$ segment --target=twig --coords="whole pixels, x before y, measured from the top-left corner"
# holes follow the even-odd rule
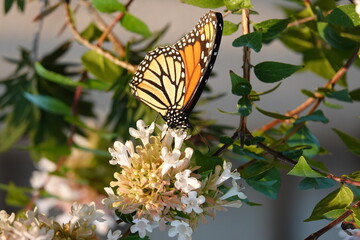
[[[122,13],[121,11],[113,20],[113,21],[105,30],[99,38],[97,42],[96,46],[100,47],[103,43],[103,42],[110,33],[114,27],[116,23],[121,20],[124,15],[123,11]]]
[[[124,12],[120,12],[113,20],[113,22],[106,28],[105,29],[102,34],[99,38],[97,43],[96,45],[100,47],[103,43],[103,42],[109,35],[116,24],[123,18],[124,14]],[[133,1],[134,0],[129,0],[127,4],[125,6],[125,10],[127,11],[129,7]]]
[[[99,14],[94,8],[89,1],[82,0],[82,4],[87,7],[89,11],[100,30],[104,31],[108,28],[106,23]],[[108,36],[109,41],[113,44],[113,49],[118,53],[120,57],[125,57],[126,55],[125,47],[124,46],[121,42],[116,36],[116,35],[111,32],[110,32]]]
[[[250,58],[250,48],[245,46],[244,48],[243,46],[243,64],[242,69],[243,67],[243,76],[246,80],[250,81],[250,71],[251,67]],[[249,33],[250,33],[250,28],[249,9],[243,9],[242,12],[242,34],[245,35]]]
[[[250,82],[250,73],[251,67],[250,58],[251,52],[249,47],[244,46],[243,49],[243,66],[242,64],[243,72],[243,78]],[[249,33],[250,33],[250,18],[249,20],[250,13],[249,9],[242,9],[242,34],[245,35]],[[241,116],[239,125],[240,133],[245,133],[248,131],[247,128],[247,116]],[[248,98],[248,96],[243,96],[244,98]],[[239,136],[242,138],[243,140],[243,136]]]
[[[71,109],[72,113],[73,114],[71,115],[76,117],[78,114],[78,106],[81,96],[83,89],[83,87],[81,86],[77,86],[74,93]],[[76,130],[76,128],[74,124],[71,124],[70,128],[70,132],[68,137],[67,140],[67,146],[71,146],[74,142],[73,138],[75,134]],[[88,72],[86,71],[84,71],[81,76],[81,78],[79,82],[84,82],[88,77]]]
[[[294,160],[285,156],[280,152],[273,149],[260,142],[256,144],[256,145],[261,148],[265,151],[272,155],[276,158],[283,161],[291,164],[294,165],[298,162]],[[325,173],[319,170],[315,169],[311,167],[311,169],[317,172],[325,177],[333,180],[337,182],[350,184],[351,185],[360,187],[360,181],[353,180],[345,177],[338,177],[330,173]],[[254,137],[250,134],[246,136],[250,139]]]
[[[271,148],[260,142],[256,143],[257,146],[273,156],[277,159],[278,159],[286,163],[291,163],[289,164],[293,165],[297,164],[297,161],[294,160],[283,155],[282,152],[277,151]],[[322,175],[326,178],[331,179],[337,182],[350,184],[351,185],[360,187],[360,181],[358,181],[344,177],[339,177],[334,175],[330,173],[325,173],[319,170],[313,168],[311,169],[315,171]],[[221,147],[214,153],[213,152],[213,156],[217,156],[223,153],[228,147],[232,145],[232,143],[228,143],[230,144],[225,144]],[[235,131],[235,132],[231,138],[234,141],[239,138],[240,134],[239,130]],[[254,138],[251,133],[247,132],[243,134],[246,138],[250,139]]]
[[[288,27],[296,26],[310,21],[315,20],[316,20],[316,16],[314,16],[316,15],[300,19],[294,21],[289,23],[287,26]]]
[[[246,164],[240,165],[238,168],[237,166],[237,171],[240,172],[247,167],[257,162],[257,159],[254,159],[250,161],[245,163]]]
[[[359,187],[360,187],[360,182],[355,180],[350,179],[345,177],[341,177],[335,176],[332,174],[326,174],[325,177],[341,183],[344,183]]]
[[[136,66],[130,64],[126,62],[122,61],[115,57],[110,53],[99,47],[91,43],[86,39],[83,38],[79,33],[73,23],[70,16],[70,9],[69,5],[66,1],[64,4],[65,5],[66,19],[69,27],[71,31],[77,40],[82,44],[90,49],[91,49],[95,51],[99,54],[105,57],[114,63],[127,70],[134,73],[136,70]]]
[[[212,156],[218,156],[222,154],[225,150],[232,145],[232,143],[229,143],[222,145],[219,149],[212,154]],[[240,129],[237,129],[232,136],[231,139],[234,141],[239,138],[239,135]]]
[[[323,84],[323,88],[328,88],[332,86],[338,82],[345,73],[346,73],[357,57],[359,51],[358,47],[356,50],[343,66],[339,69],[331,79],[324,85]],[[298,114],[306,109],[312,104],[315,102],[316,98],[311,97],[294,109],[286,113],[285,115],[289,116],[293,116]],[[277,119],[273,121],[267,124],[266,124],[259,129],[260,132],[265,132],[272,128],[283,121],[284,120]]]
[[[306,238],[304,239],[307,240],[315,240],[319,238],[322,235],[338,224],[343,221],[352,214],[355,212],[351,209],[348,209],[348,210],[336,219],[331,222],[327,225],[318,231],[314,233],[313,233]],[[357,202],[350,207],[355,208],[356,208],[360,206],[360,201]]]

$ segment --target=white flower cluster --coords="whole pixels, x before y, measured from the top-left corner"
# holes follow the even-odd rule
[[[182,131],[170,129],[166,125],[158,126],[161,132],[160,136],[152,135],[155,129],[154,122],[148,127],[141,119],[137,123],[137,129],[129,128],[130,135],[141,140],[142,144],[135,147],[131,141],[127,141],[123,144],[117,140],[114,144],[114,148],[108,148],[112,157],[110,164],[120,166],[120,171],[113,174],[117,180],[110,183],[111,188],[104,188],[109,197],[102,201],[109,209],[115,209],[124,214],[133,214],[133,224],[130,229],[132,233],[138,232],[140,237],[144,237],[156,227],[163,231],[170,225],[168,236],[173,237],[178,236],[179,240],[189,240],[199,220],[203,220],[206,215],[214,216],[215,210],[224,207],[240,207],[242,203],[241,199],[245,199],[246,195],[242,193],[240,186],[234,181],[240,179],[240,173],[231,170],[232,163],[224,161],[223,166],[217,166],[212,173],[202,177],[196,172],[201,166],[195,166],[191,160],[193,153],[193,149],[189,147],[182,151],[181,148],[184,141],[189,137]],[[219,188],[231,177],[233,186],[224,194]],[[234,196],[239,197],[234,199],[228,200]]]
[[[72,219],[67,223],[59,223],[52,219],[47,217],[43,214],[38,213],[38,209],[36,208],[32,211],[27,211],[24,215],[20,215],[16,217],[14,213],[9,214],[3,210],[0,211],[0,240],[44,240],[53,239],[57,240],[64,239],[96,239],[94,222],[98,221],[103,222],[104,211],[96,209],[94,202],[93,202],[88,205],[86,204],[81,205],[74,203],[71,210]],[[108,239],[117,239],[122,232],[116,231],[112,234],[111,230],[108,234]]]
[[[360,240],[360,229],[348,229],[345,231],[341,229],[338,234],[341,239],[342,240]]]

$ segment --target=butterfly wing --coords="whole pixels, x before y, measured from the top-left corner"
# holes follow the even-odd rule
[[[148,53],[140,64],[130,84],[133,94],[140,100],[161,114],[171,128],[189,128],[188,117],[198,100],[205,86],[207,80],[209,76],[217,54],[221,38],[222,28],[222,14],[210,11],[201,18],[193,30],[172,46],[160,47]]]
[[[202,17],[192,31],[187,34],[181,39],[175,45],[182,57],[185,67],[186,76],[185,81],[185,89],[184,106],[183,111],[188,114],[191,112],[198,100],[204,88],[213,67],[213,65],[216,59],[221,40],[223,22],[221,13],[214,12],[210,11]]]
[[[182,109],[184,100],[185,67],[180,54],[176,49],[171,46],[158,48],[148,53],[145,58],[139,65],[137,70],[130,84],[133,94],[140,100],[158,112],[164,117],[165,117],[170,109]]]

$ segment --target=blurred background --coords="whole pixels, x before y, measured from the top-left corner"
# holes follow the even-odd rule
[[[284,174],[279,199],[275,200],[268,199],[259,193],[246,186],[244,191],[251,201],[263,204],[257,207],[244,206],[238,209],[230,209],[225,212],[219,212],[214,220],[209,218],[207,224],[200,224],[193,235],[193,240],[204,239],[212,240],[219,239],[247,239],[302,239],[326,225],[328,221],[302,222],[310,215],[315,203],[328,194],[331,190],[303,191],[297,190],[297,185],[300,180]],[[324,107],[320,107],[331,122],[327,124],[317,123],[312,123],[308,126],[319,139],[322,146],[329,150],[332,154],[317,159],[325,162],[331,173],[337,175],[346,174],[359,169],[359,160],[348,152],[331,128],[338,128],[347,133],[360,137],[359,118],[359,107],[354,104],[342,103],[343,109],[335,110]],[[193,7],[174,0],[161,0],[143,1],[137,0],[130,6],[130,11],[148,24],[152,31],[159,30],[167,24],[171,24],[169,31],[161,41],[164,44],[176,42],[182,35],[191,30],[198,20],[207,10]],[[31,48],[31,42],[36,26],[32,19],[39,13],[40,5],[37,1],[30,1],[27,6],[25,13],[20,13],[14,6],[6,17],[2,11],[0,15],[0,57],[17,57],[19,47]],[[284,81],[276,93],[263,96],[258,107],[271,111],[283,113],[294,108],[307,99],[299,90],[305,88],[311,90],[324,84],[324,80],[310,73],[297,73]],[[230,93],[231,89],[229,74],[230,69],[241,75],[242,71],[242,49],[231,47],[232,41],[241,34],[241,30],[237,34],[223,37],[217,61],[214,68],[216,76],[208,81],[214,93]],[[0,183],[6,183],[12,181],[21,186],[29,186],[29,178],[34,167],[26,152],[18,150],[13,150],[0,155]],[[49,51],[55,46],[72,37],[68,29],[58,37],[57,33],[65,23],[63,8],[48,18],[44,23],[40,38],[40,55]],[[275,41],[268,45],[264,46],[260,53],[252,52],[251,59],[252,65],[264,61],[277,61],[295,64],[301,64],[301,57],[283,47],[279,41]],[[215,119],[220,123],[232,126],[236,129],[239,120],[237,116],[226,115],[219,113],[218,109],[231,112],[236,110],[237,98],[228,94],[224,97],[199,108],[206,111],[207,118]],[[272,18],[284,18],[279,5],[291,5],[288,1],[274,0],[262,1],[252,0],[255,9],[260,15],[251,15],[251,21],[258,22]],[[272,120],[255,112],[248,119],[248,127],[253,130]],[[66,61],[79,61],[80,56],[88,49],[75,43],[69,53],[62,59]],[[359,88],[360,70],[353,67],[348,74],[348,81],[349,89]],[[109,111],[108,100],[110,96],[106,94],[92,95],[98,100],[97,105],[98,116],[103,111]],[[0,79],[4,78],[13,70],[11,65],[0,58]],[[259,92],[272,88],[275,85],[259,82],[253,76],[252,84],[254,89]],[[86,10],[80,10],[77,24],[81,30],[86,25],[88,16]],[[339,229],[333,229],[321,238],[330,240],[341,239],[338,235]],[[9,211],[16,210],[4,204],[5,193],[0,190],[0,208]],[[118,28],[116,33],[120,39],[128,39],[135,36]],[[156,230],[150,237],[154,239],[168,239],[167,232],[160,232]],[[229,20],[240,21],[232,16]],[[111,21],[111,17],[107,16],[105,20]],[[345,5],[349,1],[339,1]]]

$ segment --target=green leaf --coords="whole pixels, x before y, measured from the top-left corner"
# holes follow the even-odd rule
[[[241,199],[242,202],[250,206],[262,206],[262,204],[257,203],[249,201],[248,199]]]
[[[360,42],[360,28],[350,28],[352,29],[347,29],[343,31],[339,32],[339,34],[340,36],[351,40],[355,42]]]
[[[339,217],[346,212],[346,209],[334,209],[336,210],[332,210],[324,214],[324,218],[330,220],[331,218],[331,220],[335,219]]]
[[[360,171],[356,171],[348,175],[345,176],[348,178],[350,178],[357,181],[360,181]]]
[[[299,183],[298,188],[299,190],[318,189],[323,189],[333,187],[336,183],[334,180],[322,177],[318,178],[314,178],[306,177]]]
[[[248,184],[257,191],[272,199],[276,199],[278,195],[280,188],[281,182],[281,178],[280,174],[277,169],[274,167],[263,173],[253,177],[246,179],[247,184]]]
[[[360,101],[360,88],[353,90],[349,93],[350,97],[353,101]]]
[[[18,8],[21,12],[24,12],[25,6],[26,1],[24,0],[17,0],[17,4]]]
[[[239,113],[240,112],[231,112],[225,111],[221,109],[218,108],[217,110],[221,113],[224,114],[233,115],[237,115],[238,117]]]
[[[337,129],[333,128],[332,130],[337,134],[346,146],[347,147],[349,151],[358,156],[360,156],[360,139],[349,135]]]
[[[225,144],[232,144],[234,140],[231,138],[227,136],[222,136],[219,138],[219,142]]]
[[[313,37],[313,33],[311,29],[307,27],[293,27],[286,29],[285,33],[280,35],[280,40],[289,48],[297,52],[302,53],[307,50],[312,49],[315,47]]]
[[[249,99],[245,97],[242,97],[238,102],[237,106],[238,112],[239,112],[241,116],[247,116],[251,114],[252,110],[252,105]]]
[[[258,96],[267,94],[272,92],[276,90],[281,84],[281,82],[279,83],[274,87],[266,91],[257,93],[251,93],[251,96]]]
[[[245,46],[250,48],[254,50],[255,52],[259,52],[261,50],[262,46],[262,33],[257,31],[255,31],[241,36],[233,41],[232,45],[235,47],[241,47]]]
[[[341,109],[344,107],[342,105],[334,104],[327,101],[323,101],[324,106],[335,109]]]
[[[305,96],[313,98],[316,98],[315,94],[313,92],[306,89],[302,89],[301,91]]]
[[[111,86],[111,84],[97,79],[86,79],[83,83],[82,85],[84,88],[96,90],[105,91],[109,90],[109,89]]]
[[[81,36],[91,42],[96,40],[102,35],[102,31],[93,23],[91,23],[81,32]]]
[[[337,7],[331,11],[331,13],[326,16],[325,19],[327,22],[332,24],[344,27],[355,27],[360,25],[360,18],[358,14],[356,13],[355,8],[355,4],[347,4],[349,5],[344,5]]]
[[[282,154],[284,156],[291,159],[298,159],[301,155],[302,157],[303,151],[303,149],[295,149],[293,150],[283,151]]]
[[[295,121],[295,124],[297,124],[308,121],[318,121],[324,123],[328,123],[329,121],[325,116],[321,110],[318,110],[308,115],[301,117]]]
[[[323,219],[325,218],[324,215],[329,212],[338,209],[344,209],[350,205],[353,201],[354,197],[353,193],[347,186],[343,185],[340,188],[332,192],[324,198],[318,203],[316,205],[312,212],[310,217],[305,220],[306,221],[311,221]]]
[[[252,87],[248,80],[245,79],[239,76],[232,71],[230,69],[230,74],[232,86],[232,93],[235,95],[239,96],[243,96],[248,95],[251,91]]]
[[[271,83],[279,81],[291,75],[302,68],[302,66],[288,64],[284,63],[268,61],[267,61],[257,64],[254,68],[254,72],[258,79],[263,82],[267,83]]]
[[[254,137],[250,139],[248,138],[246,138],[244,142],[245,144],[245,145],[249,146],[252,145],[256,145],[261,142],[265,141],[265,137],[261,136],[254,136]]]
[[[245,155],[251,158],[261,160],[266,160],[266,158],[251,151],[243,148],[237,145],[233,145],[233,152],[240,155]]]
[[[142,238],[137,234],[139,233],[134,233],[136,234],[130,234],[127,236],[123,238],[120,239],[125,240],[150,240],[149,236],[144,236],[146,237]]]
[[[324,177],[323,175],[313,170],[308,164],[306,160],[302,155],[299,159],[298,163],[295,165],[291,171],[286,174],[296,176],[303,177],[316,178],[320,177]]]
[[[86,69],[98,79],[108,83],[113,83],[118,80],[120,79],[121,74],[124,70],[103,56],[99,54],[94,51],[88,51],[83,55],[81,59],[82,63]]]
[[[66,67],[70,66],[74,66],[76,64],[60,64],[58,63],[59,59],[67,53],[70,49],[72,43],[73,42],[69,40],[62,43],[53,50],[42,57],[41,62],[41,64],[45,67],[51,67],[54,69],[56,69],[58,65],[59,66],[59,70],[65,71],[63,69]]]
[[[336,99],[340,101],[347,102],[352,102],[352,100],[347,89],[342,89],[344,90],[334,91],[330,91],[325,93],[325,94],[327,97]]]
[[[40,62],[36,62],[35,65],[35,69],[37,74],[38,74],[42,77],[53,82],[55,82],[63,85],[72,86],[80,86],[81,84],[81,83],[73,81],[72,79],[56,73],[48,70],[43,67]]]
[[[317,25],[320,36],[325,40],[332,46],[337,49],[344,50],[352,49],[356,48],[357,44],[353,41],[347,38],[342,37],[336,32],[334,28],[331,27],[328,23],[324,22],[318,22]]]
[[[0,132],[0,153],[3,152],[7,151],[9,149],[22,137],[26,130],[28,126],[28,122],[24,121],[21,122],[16,124],[14,121],[9,121],[11,122],[5,121],[9,123],[4,126],[3,126]],[[6,118],[6,120],[12,120],[12,114],[14,113],[9,113],[9,114]]]
[[[4,3],[4,11],[6,15],[10,10],[12,6],[15,1],[16,0],[5,0]]]
[[[91,0],[95,8],[101,12],[110,13],[116,12],[117,11],[124,12],[125,10],[125,8],[123,4],[122,4],[117,0]]]
[[[71,114],[71,110],[66,104],[59,100],[49,96],[41,95],[37,95],[31,94],[27,92],[24,92],[23,94],[25,98],[40,108],[46,111],[57,114],[64,115],[69,115]]]
[[[151,36],[151,33],[147,25],[143,21],[131,14],[127,12],[126,12],[120,21],[121,25],[127,30],[138,34],[146,38],[147,37]]]
[[[318,153],[320,149],[320,145],[319,141],[309,130],[304,124],[303,126],[298,129],[287,141],[287,144],[291,147],[302,146],[306,145],[312,147],[309,149],[304,149],[303,151],[303,155],[310,158],[314,156]],[[293,131],[293,127],[287,131],[289,132]]]
[[[116,216],[121,220],[126,223],[130,224],[134,223],[132,222],[133,220],[133,214],[129,213],[131,214],[124,214],[120,212],[120,211],[116,209],[115,212]]]
[[[10,206],[23,207],[30,201],[30,197],[28,196],[33,190],[30,188],[28,188],[17,186],[12,182],[11,182],[6,185],[4,184],[0,184],[0,189],[1,189],[7,192],[7,195],[5,200],[6,204]]]
[[[226,20],[224,22],[224,27],[223,34],[224,36],[233,34],[233,33],[237,31],[239,27],[239,25]]]
[[[337,0],[317,0],[316,2],[316,6],[317,6],[320,12],[326,12],[331,10],[335,8],[337,3]]]
[[[62,3],[63,2],[58,2],[53,5],[48,7],[43,11],[39,12],[41,13],[37,15],[33,20],[33,21],[37,21],[41,19],[42,19],[50,14],[59,7]]]
[[[212,9],[217,8],[224,6],[224,4],[223,0],[181,0],[181,2],[191,5],[196,6],[202,8],[208,8]]]
[[[277,119],[281,119],[284,120],[289,119],[293,119],[293,117],[284,115],[278,113],[266,111],[258,107],[255,108],[258,110],[258,111],[266,116]]]
[[[57,160],[61,157],[67,156],[70,155],[71,151],[70,147],[64,142],[59,143],[56,139],[51,139],[53,140],[44,141],[41,143],[31,147],[28,149],[30,150],[37,153],[42,157],[44,157],[50,160],[56,161]]]
[[[251,178],[259,175],[263,174],[268,171],[274,167],[273,164],[266,161],[255,161],[257,162],[253,163],[240,171],[241,177],[245,179]]]
[[[253,8],[253,7],[250,0],[224,0],[225,7],[229,10],[232,11],[236,11],[242,9],[248,9]]]
[[[262,40],[265,44],[270,42],[278,36],[281,32],[285,30],[287,26],[290,21],[289,19],[270,19],[265,21],[258,23],[254,25],[254,29],[262,33]]]
[[[74,87],[81,86],[88,89],[105,90],[109,89],[111,85],[108,83],[94,79],[87,79],[83,82],[77,82],[73,80],[72,79],[56,73],[48,70],[43,67],[40,62],[36,62],[35,65],[35,69],[37,73],[38,74],[42,77],[50,81],[60,84]]]
[[[93,154],[98,156],[105,157],[109,158],[110,156],[109,152],[104,150],[96,149],[94,149],[82,146],[75,144],[73,144],[74,147],[81,150],[86,151],[84,152],[89,152]]]
[[[213,171],[217,165],[223,166],[223,161],[220,157],[214,156],[213,157],[210,153],[206,154],[202,154],[200,151],[196,150],[195,149],[194,155],[196,166],[200,166],[200,168],[198,171],[199,173],[203,173],[209,171]]]
[[[339,56],[336,52],[323,48],[314,48],[307,51],[303,52],[303,60],[305,68],[309,70],[326,79],[331,79],[342,66],[342,58],[339,58]],[[345,79],[343,76],[342,81]]]
[[[95,132],[98,130],[94,128],[92,128],[88,126],[76,116],[66,116],[65,119],[65,121],[75,126],[76,127],[77,127],[89,130]],[[117,136],[112,136],[115,137]]]

